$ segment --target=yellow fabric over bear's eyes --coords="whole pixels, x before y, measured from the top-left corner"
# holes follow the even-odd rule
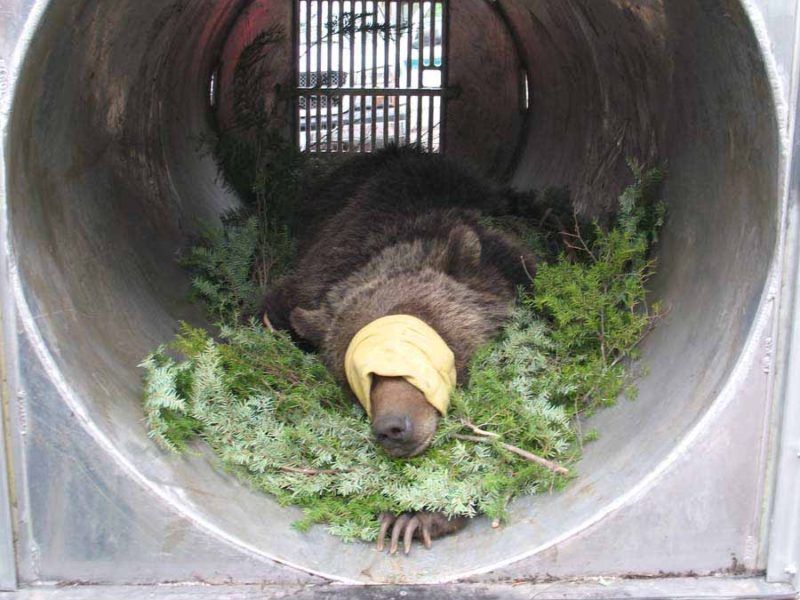
[[[373,374],[388,377],[403,377],[424,394],[428,402],[444,416],[448,408],[451,394],[456,385],[455,356],[446,343],[436,331],[420,319],[407,315],[392,315],[375,320],[364,327],[352,339],[345,355],[345,370],[348,383],[367,413],[371,416],[370,394]]]

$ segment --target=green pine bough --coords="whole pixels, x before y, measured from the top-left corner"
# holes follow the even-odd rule
[[[239,324],[238,315],[251,308],[269,280],[285,272],[292,254],[291,236],[260,209],[235,213],[223,221],[223,227],[199,239],[183,260],[194,276],[195,295],[220,322],[218,335],[184,324],[173,342],[154,351],[141,365],[145,371],[144,409],[151,437],[163,447],[181,453],[193,439],[205,441],[219,458],[220,465],[284,504],[302,507],[305,516],[293,525],[302,530],[324,523],[330,533],[348,541],[377,539],[379,513],[428,510],[466,516],[484,514],[497,523],[505,519],[508,503],[517,496],[560,489],[575,475],[570,469],[595,433],[581,431],[580,418],[623,395],[636,396],[627,365],[637,358],[637,347],[663,313],[658,304],[647,302],[647,285],[656,267],[649,255],[664,219],[664,205],[655,199],[662,174],[631,162],[635,182],[621,194],[616,221],[608,230],[595,224],[590,231],[565,232],[566,252],[538,265],[531,293],[520,290],[518,303],[501,336],[472,360],[469,385],[458,389],[428,451],[412,459],[392,459],[376,444],[363,410],[347,398],[316,355],[301,351],[285,334],[270,332],[257,323]],[[496,223],[492,226],[511,228],[538,248],[542,243],[526,223]],[[272,270],[265,278],[265,259]]]

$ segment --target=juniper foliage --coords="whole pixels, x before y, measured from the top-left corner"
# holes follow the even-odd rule
[[[506,369],[496,361],[502,354],[486,354],[482,359],[481,377],[474,389],[458,394],[430,449],[421,457],[396,461],[375,444],[362,410],[347,398],[315,355],[302,352],[283,334],[272,334],[256,323],[245,327],[223,327],[218,342],[204,331],[185,326],[170,347],[157,350],[141,365],[146,369],[145,408],[152,437],[173,450],[185,449],[189,435],[199,434],[220,458],[222,464],[283,503],[304,507],[307,516],[295,526],[305,528],[316,522],[327,523],[330,532],[349,540],[372,540],[377,533],[376,516],[381,511],[439,510],[448,514],[472,516],[483,513],[499,518],[511,496],[561,485],[563,479],[540,466],[528,463],[495,444],[476,444],[455,439],[451,435],[463,429],[459,418],[471,418],[503,435],[503,440],[534,449],[544,456],[563,460],[574,455],[574,436],[569,411],[517,389],[503,406],[490,406],[482,394],[507,394]],[[169,356],[170,349],[184,357],[179,363]]]
[[[316,356],[299,350],[286,335],[270,332],[257,324],[237,325],[227,317],[230,308],[244,305],[252,290],[244,284],[213,289],[223,323],[218,340],[205,331],[185,325],[175,340],[148,356],[141,366],[145,369],[144,407],[151,436],[164,447],[181,452],[194,437],[204,440],[218,456],[221,465],[283,503],[303,507],[305,517],[295,525],[302,530],[322,522],[332,534],[348,540],[375,540],[378,513],[433,510],[451,515],[505,517],[508,502],[516,496],[561,488],[569,479],[507,450],[507,443],[568,467],[574,464],[592,433],[581,435],[578,418],[595,407],[612,401],[630,382],[624,366],[660,314],[659,306],[646,304],[646,285],[655,270],[649,251],[663,221],[663,205],[654,200],[661,173],[630,164],[636,181],[622,194],[616,223],[607,231],[596,225],[593,232],[573,231],[568,244],[576,249],[538,267],[533,287],[536,293],[520,292],[518,304],[500,339],[477,354],[471,366],[469,386],[455,391],[450,411],[439,427],[430,448],[421,456],[403,460],[391,458],[375,443],[362,409],[348,400]],[[255,252],[247,222],[241,231],[231,224],[213,238],[210,250],[218,254]],[[233,265],[210,263],[209,273],[230,268],[240,282],[252,261]],[[455,437],[473,432],[469,424],[497,435],[480,444]]]
[[[556,262],[540,264],[537,270],[533,295],[524,295],[520,301],[531,313],[547,319],[557,370],[538,378],[537,383],[548,388],[557,403],[577,402],[577,410],[610,403],[622,392],[626,382],[624,358],[637,358],[637,344],[652,327],[663,311],[659,302],[648,304],[646,285],[655,272],[655,261],[649,255],[664,221],[665,205],[655,199],[664,175],[659,169],[646,170],[635,161],[628,161],[635,180],[620,196],[616,224],[606,232],[596,222],[591,233],[575,229],[567,243],[580,259],[572,261],[562,254]],[[543,380],[555,375],[559,383],[551,387]],[[635,387],[627,391],[635,396]]]
[[[234,70],[232,93],[234,122],[230,128],[199,140],[199,147],[213,156],[224,184],[241,199],[241,206],[222,215],[222,226],[207,227],[195,238],[180,262],[192,275],[193,296],[214,318],[229,322],[253,312],[264,295],[267,286],[284,275],[293,258],[295,247],[291,232],[294,205],[303,181],[313,167],[274,124],[280,121],[274,107],[269,109],[262,98],[267,74],[264,58],[274,45],[283,41],[285,34],[281,26],[273,26],[260,33],[243,51]]]
[[[222,219],[222,228],[207,228],[204,233],[196,237],[193,243],[181,258],[181,264],[192,274],[192,297],[202,304],[212,318],[226,322],[233,322],[243,315],[253,314],[264,297],[268,284],[279,279],[285,274],[293,258],[295,250],[294,242],[287,227],[266,215],[259,215],[245,208],[227,213]]]

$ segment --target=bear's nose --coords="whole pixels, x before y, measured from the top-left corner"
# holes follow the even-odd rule
[[[398,444],[406,442],[411,438],[412,430],[411,420],[409,416],[393,415],[388,415],[380,418],[373,423],[373,429],[379,443],[384,444]]]

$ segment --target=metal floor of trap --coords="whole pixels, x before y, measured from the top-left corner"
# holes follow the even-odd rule
[[[455,584],[431,586],[351,586],[334,584],[301,586],[215,585],[183,584],[132,586],[87,586],[83,585],[30,588],[14,592],[0,593],[0,600],[93,600],[100,599],[127,600],[271,600],[290,598],[294,600],[314,600],[350,598],[357,600],[442,600],[452,598],[463,600],[560,600],[577,599],[612,600],[632,598],[654,600],[670,599],[725,600],[747,599],[796,600],[799,596],[789,584],[771,584],[760,578],[701,577],[697,578],[620,579],[612,578],[597,578],[549,583]]]

